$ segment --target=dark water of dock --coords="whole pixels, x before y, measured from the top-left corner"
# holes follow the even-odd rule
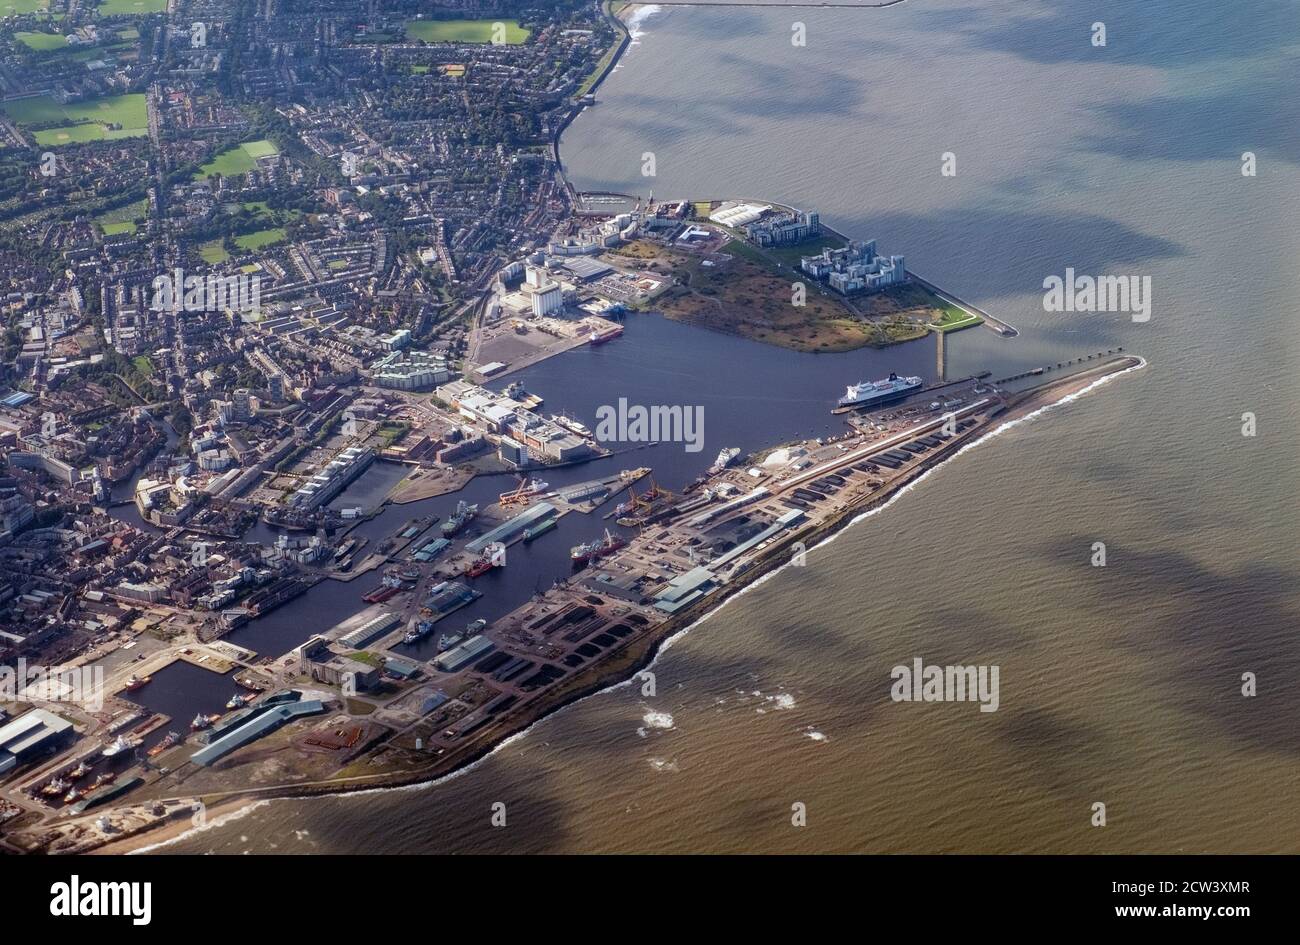
[[[199,711],[207,715],[225,713],[225,703],[236,693],[244,691],[233,680],[234,672],[218,673],[194,665],[183,660],[177,660],[161,670],[154,672],[150,682],[136,691],[122,694],[125,698],[153,712],[170,717],[171,721],[151,733],[141,746],[145,751],[164,738],[170,730],[187,737],[190,733],[190,723]]]

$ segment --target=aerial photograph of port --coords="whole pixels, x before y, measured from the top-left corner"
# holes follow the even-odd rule
[[[629,3],[618,0],[0,1],[0,852],[7,854],[328,854],[462,853],[1267,854],[1300,852],[1300,742],[1293,680],[1300,675],[1300,516],[1292,492],[1300,414],[1294,310],[1300,165],[1296,102],[1300,18],[1288,3],[1248,0],[1240,17],[1204,1],[914,0],[891,3]],[[1133,892],[1108,886],[1082,901],[1108,910]],[[1199,890],[1207,908],[1250,908],[1230,896]]]

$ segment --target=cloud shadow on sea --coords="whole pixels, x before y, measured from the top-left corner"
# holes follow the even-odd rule
[[[1295,42],[1295,6],[1288,0],[1252,4],[1250,9],[1227,8],[1217,3],[1190,3],[1183,0],[1137,3],[1128,0],[1095,0],[1083,6],[1076,0],[1039,0],[1028,9],[1024,3],[990,3],[985,0],[968,0],[967,6],[932,6],[918,4],[910,10],[923,33],[945,33],[962,37],[971,48],[1007,53],[1035,63],[1151,66],[1217,64],[1224,66],[1235,60],[1253,60],[1262,55],[1285,50]],[[1106,46],[1092,45],[1093,23],[1105,23]]]
[[[1073,568],[1077,577],[1076,593],[1084,595],[1097,616],[1111,615],[1118,646],[1140,662],[1143,678],[1158,686],[1162,700],[1209,724],[1218,737],[1262,750],[1300,756],[1300,704],[1295,699],[1292,681],[1300,677],[1300,639],[1293,630],[1300,622],[1296,601],[1300,572],[1267,561],[1251,562],[1223,573],[1179,550],[1109,547],[1107,567],[1077,571],[1078,549],[1093,539],[1076,535],[1043,548],[1043,554]],[[1257,696],[1242,696],[1242,674],[1250,672],[1259,680]]]

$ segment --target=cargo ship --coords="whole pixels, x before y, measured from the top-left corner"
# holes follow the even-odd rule
[[[68,789],[69,783],[61,778],[55,778],[40,788],[40,793],[45,796],[51,797],[59,795]]]
[[[77,781],[84,777],[91,771],[91,767],[83,760],[71,771],[67,775],[68,779],[72,781]]]
[[[837,401],[837,408],[852,409],[880,405],[899,399],[921,388],[924,382],[919,376],[901,377],[891,372],[886,380],[866,381],[847,387],[846,394]]]
[[[473,561],[465,570],[464,573],[465,577],[474,578],[483,575],[497,566],[491,555],[485,555]]]
[[[400,576],[389,574],[382,579],[381,584],[362,596],[363,601],[370,603],[381,603],[393,597],[403,589],[403,582]]]
[[[381,585],[362,596],[363,601],[373,604],[377,603],[381,603],[396,595],[401,590],[400,586]]]
[[[311,585],[303,581],[292,578],[280,578],[264,588],[255,592],[244,601],[243,607],[247,610],[250,617],[260,616],[309,590]]]
[[[588,339],[591,345],[599,345],[622,335],[624,330],[621,325],[612,325],[611,327],[597,331],[593,331]]]
[[[196,732],[204,730],[210,727],[220,716],[214,715],[210,716],[199,712],[195,717],[190,724],[191,730]]]
[[[140,739],[136,737],[129,738],[119,735],[112,743],[103,750],[102,756],[106,758],[112,758],[125,753],[133,752],[140,744]]]
[[[583,437],[591,437],[591,431],[584,425],[578,421],[561,414],[559,415],[553,414],[549,417],[550,421],[573,432]]]
[[[129,680],[125,687],[125,691],[135,691],[141,688],[151,682],[152,677],[148,675],[143,677],[139,677],[133,674]]]
[[[460,643],[464,638],[464,633],[455,631],[450,633],[441,635],[438,642],[438,651],[442,652]]]
[[[721,450],[708,470],[709,474],[717,474],[727,467],[740,453],[739,448],[732,447]]]
[[[156,745],[149,749],[147,753],[149,757],[155,757],[177,744],[181,741],[181,735],[175,731],[171,731]]]
[[[408,645],[416,643],[428,636],[433,631],[433,623],[430,621],[420,621],[403,636],[403,643]]]
[[[237,693],[227,702],[225,706],[227,710],[235,710],[243,708],[253,700],[255,694],[249,693]]]
[[[553,518],[548,518],[542,522],[525,530],[523,534],[523,542],[530,542],[553,529],[557,526],[557,519]]]
[[[526,480],[521,478],[519,486],[511,491],[499,494],[499,502],[503,507],[527,502],[530,498],[545,492],[550,488],[550,483],[536,478]]]
[[[623,547],[626,543],[625,539],[606,530],[605,535],[600,539],[574,546],[571,550],[571,561],[576,566],[584,566],[589,563],[611,554]]]
[[[445,538],[450,538],[458,534],[478,513],[478,504],[469,504],[461,500],[457,505],[456,512],[440,526],[442,534]]]

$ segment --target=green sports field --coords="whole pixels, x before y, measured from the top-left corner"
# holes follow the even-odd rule
[[[35,51],[48,51],[64,49],[68,47],[67,41],[64,35],[39,32],[17,32],[13,35],[20,43]]]
[[[430,42],[491,43],[493,38],[494,24],[499,22],[504,25],[504,40],[506,44],[523,44],[527,39],[531,31],[521,27],[517,20],[460,20],[409,20],[405,26],[408,39]]]
[[[128,15],[165,12],[167,8],[167,0],[105,0],[98,5],[97,12],[102,16]]]
[[[48,9],[48,0],[0,0],[0,17],[5,17],[13,15],[29,14]]]
[[[210,162],[202,166],[195,175],[195,179],[205,179],[217,174],[224,176],[242,175],[254,170],[258,158],[279,154],[277,147],[271,142],[264,139],[240,145],[220,153]]]
[[[57,146],[71,143],[144,136],[148,130],[146,98],[144,94],[124,94],[62,105],[47,95],[10,101],[0,106],[21,127],[58,122],[59,126],[33,133],[37,143],[46,146]]]
[[[236,245],[245,250],[252,251],[281,242],[287,238],[287,231],[283,228],[272,228],[252,232],[235,238]]]
[[[199,250],[199,254],[204,261],[212,265],[216,265],[224,262],[230,258],[228,253],[225,250],[220,239],[216,239],[200,245]]]
[[[95,217],[95,221],[100,227],[106,236],[118,235],[126,233],[134,233],[137,229],[137,221],[143,220],[147,216],[149,200],[145,199],[107,212]]]

